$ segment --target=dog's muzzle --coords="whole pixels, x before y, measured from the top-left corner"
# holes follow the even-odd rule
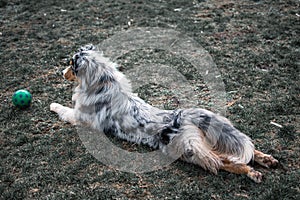
[[[72,81],[76,80],[76,77],[74,72],[73,71],[71,66],[68,67],[62,71],[62,73],[63,77],[67,80]]]

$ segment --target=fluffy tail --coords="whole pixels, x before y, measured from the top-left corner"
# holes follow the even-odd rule
[[[254,146],[249,137],[242,133],[238,130],[225,118],[215,114],[207,110],[203,109],[198,109],[191,112],[191,121],[203,131],[205,135],[204,139],[207,144],[211,146],[212,150],[220,154],[226,155],[230,160],[234,160],[236,162],[246,163],[250,162],[254,155]]]

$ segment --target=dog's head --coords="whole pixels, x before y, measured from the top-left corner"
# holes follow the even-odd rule
[[[105,58],[101,52],[91,45],[87,45],[79,49],[77,53],[76,52],[70,61],[70,67],[69,67],[63,71],[63,75],[65,79],[72,81],[73,80],[77,80],[81,88],[92,90],[96,88],[103,88],[103,85],[107,89],[118,81],[122,81],[122,89],[130,91],[130,86],[129,82],[124,76],[124,75],[117,70],[117,64],[112,62],[107,58]]]
[[[88,67],[88,66],[92,64],[91,62],[95,62],[94,53],[95,55],[96,49],[93,45],[87,45],[85,46],[80,48],[78,52],[74,54],[70,61],[70,66],[66,68],[66,69],[62,71],[63,75],[64,78],[70,81],[73,81],[79,78],[85,74]]]

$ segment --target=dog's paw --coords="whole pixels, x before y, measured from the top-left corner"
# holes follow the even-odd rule
[[[60,108],[63,106],[57,103],[51,103],[50,106],[50,111],[52,111],[58,113],[60,109]]]
[[[263,175],[259,172],[254,170],[253,168],[252,170],[248,172],[247,176],[255,182],[258,183],[260,183],[262,180]]]

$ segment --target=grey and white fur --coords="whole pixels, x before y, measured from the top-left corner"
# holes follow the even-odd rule
[[[74,108],[69,108],[56,103],[50,104],[50,109],[58,114],[64,120],[76,125],[87,124],[105,134],[111,134],[122,139],[139,144],[144,144],[153,148],[157,148],[167,155],[173,157],[179,157],[183,160],[197,165],[216,174],[219,169],[223,169],[228,171],[247,175],[256,182],[260,182],[262,176],[260,172],[255,171],[247,165],[252,159],[267,167],[274,165],[278,162],[271,156],[260,152],[269,162],[263,160],[255,159],[257,152],[250,138],[238,130],[225,118],[205,109],[198,108],[169,110],[162,110],[148,104],[136,95],[132,93],[130,83],[123,74],[117,69],[117,65],[106,58],[97,50],[91,45],[87,45],[79,50],[72,58],[71,67],[68,68],[76,78],[79,84],[76,88],[72,99],[75,103]],[[242,172],[236,170],[240,165],[248,169]]]

